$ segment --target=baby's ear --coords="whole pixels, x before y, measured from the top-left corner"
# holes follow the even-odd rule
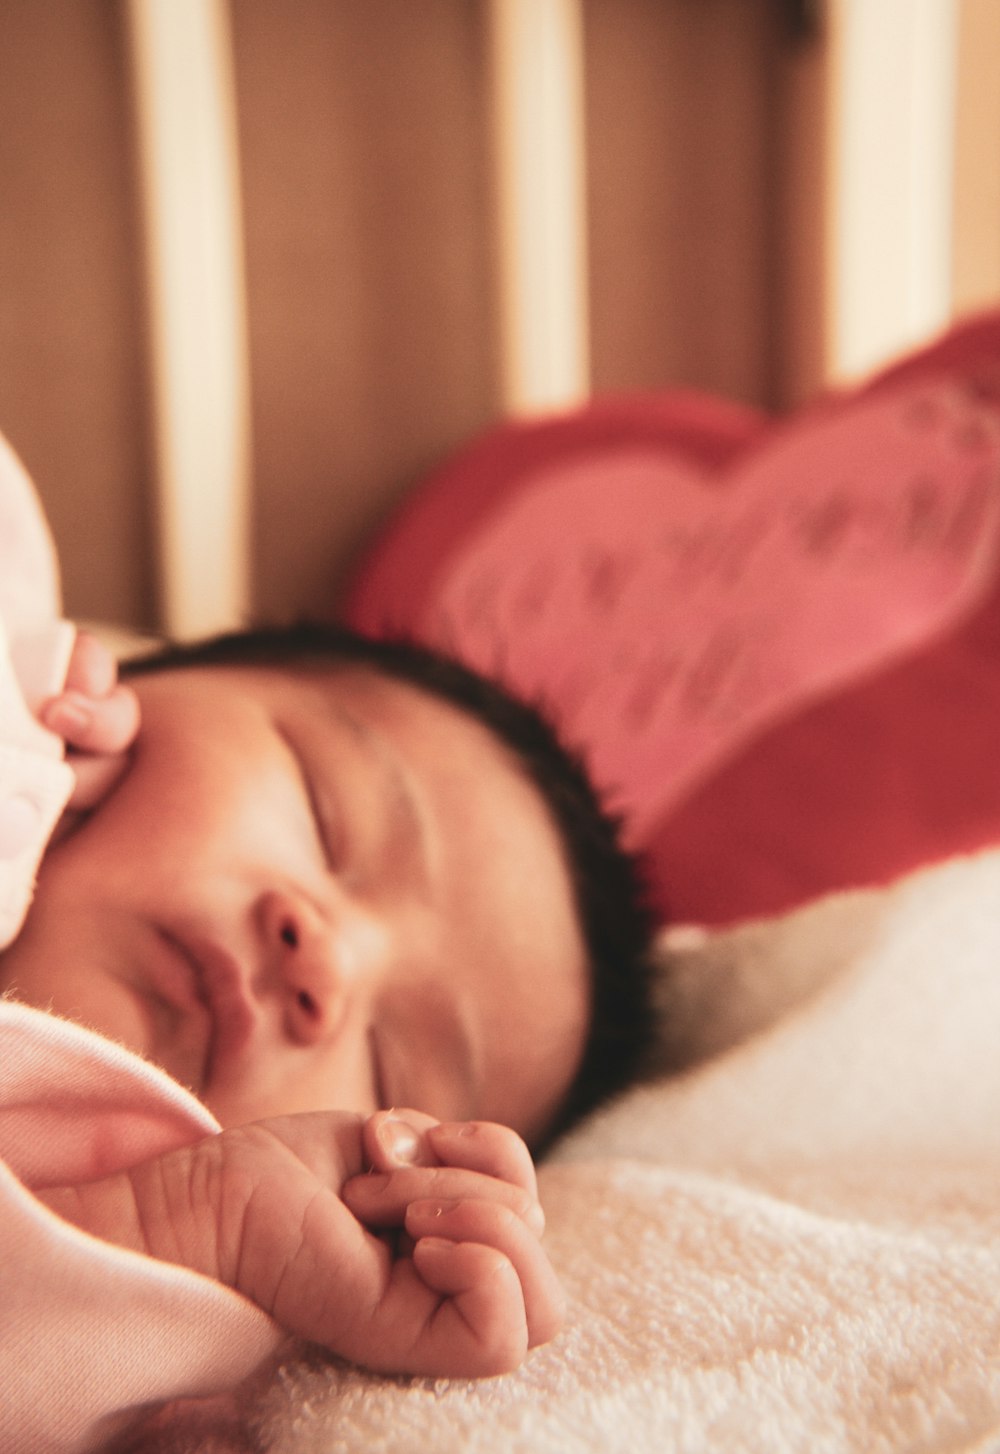
[[[425,1113],[407,1108],[395,1108],[375,1113],[365,1124],[363,1130],[364,1153],[371,1170],[388,1172],[407,1166],[435,1166],[441,1164],[428,1142],[425,1132],[440,1122]]]

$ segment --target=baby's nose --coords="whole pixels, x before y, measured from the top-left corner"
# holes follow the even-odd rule
[[[377,936],[365,915],[344,904],[328,917],[305,899],[292,894],[271,893],[261,901],[261,918],[266,946],[267,987],[279,1000],[286,1033],[297,1043],[307,1045],[337,1037],[352,995],[361,992],[377,961]]]

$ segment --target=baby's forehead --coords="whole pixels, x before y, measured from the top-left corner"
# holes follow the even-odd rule
[[[520,753],[488,711],[429,680],[364,659],[303,655],[280,660],[266,656],[247,660],[192,662],[170,659],[141,670],[134,683],[141,696],[148,687],[158,697],[197,698],[200,685],[209,688],[214,700],[258,701],[272,708],[309,714],[317,727],[347,728],[358,737],[374,738],[401,733],[425,743],[439,743],[439,754],[463,755],[474,755],[481,771],[513,776],[530,786],[533,793],[545,799],[527,772]]]
[[[266,652],[249,657],[193,658],[171,653],[122,665],[122,676],[134,678],[140,689],[143,682],[154,681],[168,685],[210,680],[215,690],[244,696],[266,686],[271,691],[296,691],[305,685],[329,689],[349,698],[377,688],[392,694],[422,698],[454,708],[477,720],[479,715],[429,678],[392,669],[376,660],[310,653],[273,655]]]
[[[229,705],[242,699],[259,705],[274,721],[303,720],[320,738],[342,739],[345,731],[368,750],[385,755],[388,747],[415,761],[412,770],[419,776],[448,774],[459,793],[463,782],[469,791],[496,792],[498,810],[510,794],[533,816],[540,815],[555,838],[559,858],[565,863],[567,849],[559,816],[553,804],[546,760],[534,760],[530,743],[522,756],[523,727],[516,721],[513,731],[505,712],[488,692],[482,700],[460,682],[458,690],[446,680],[443,690],[433,671],[396,670],[364,657],[307,652],[279,655],[266,652],[246,658],[188,662],[174,657],[141,673],[135,683],[141,694],[144,681],[157,694],[198,696],[199,684],[209,686],[215,701]]]
[[[411,641],[362,636],[341,627],[306,624],[287,627],[253,629],[200,642],[170,646],[153,656],[123,664],[123,674],[135,677],[161,677],[173,671],[213,669],[226,673],[233,690],[246,689],[247,684],[268,677],[272,690],[291,689],[305,680],[351,696],[354,691],[381,687],[383,700],[416,697],[487,731],[515,766],[535,749],[525,744],[537,740],[537,712],[509,695],[499,683],[438,652]]]

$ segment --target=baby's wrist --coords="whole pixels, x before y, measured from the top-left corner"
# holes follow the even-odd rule
[[[133,1251],[148,1252],[143,1224],[128,1174],[123,1172],[96,1181],[50,1188],[35,1193],[36,1199],[64,1221],[95,1237]]]
[[[220,1212],[211,1202],[219,1184],[212,1174],[214,1136],[95,1181],[46,1189],[36,1197],[59,1217],[100,1240],[167,1262],[176,1264],[220,1280],[219,1236]]]

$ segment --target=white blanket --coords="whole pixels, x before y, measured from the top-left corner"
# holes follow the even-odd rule
[[[1000,1450],[1000,850],[916,874],[888,891],[837,896],[782,919],[712,936],[672,935],[678,1008],[703,1060],[678,1078],[639,1088],[577,1132],[540,1173],[551,1252],[569,1294],[569,1327],[513,1376],[482,1383],[388,1381],[308,1359],[286,1363],[267,1385],[245,1392],[246,1447],[282,1454],[426,1454],[581,1454],[585,1452],[866,1454]]]

